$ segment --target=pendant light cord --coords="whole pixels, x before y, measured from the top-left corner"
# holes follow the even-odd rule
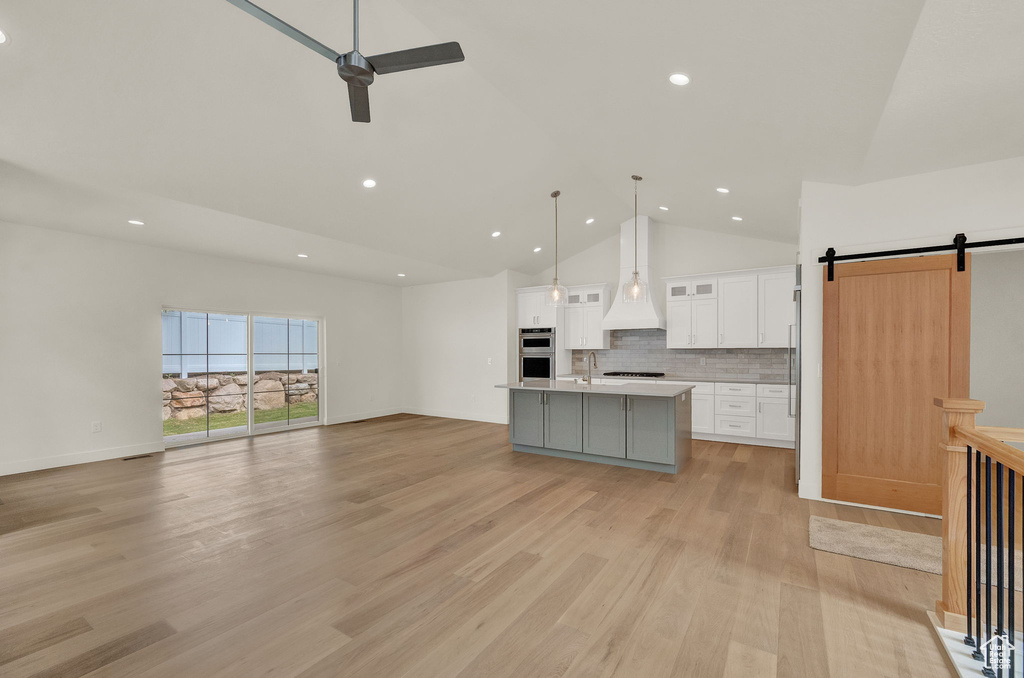
[[[634,181],[634,271],[634,275],[638,275],[638,182],[643,178],[637,175],[633,175],[632,178]]]
[[[555,260],[554,267],[554,279],[557,283],[558,277],[558,209],[557,205],[558,197],[561,192],[557,190],[552,192],[551,196],[554,200],[555,239],[554,244],[554,256]]]

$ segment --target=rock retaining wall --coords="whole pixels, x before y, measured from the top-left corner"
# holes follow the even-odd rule
[[[208,402],[210,413],[232,413],[246,410],[248,398],[248,376],[244,374],[212,374],[195,377],[162,379],[163,403],[163,420],[171,419],[184,420],[206,416]],[[318,375],[314,373],[308,374],[292,374],[276,372],[257,374],[251,391],[254,410],[269,410],[282,408],[288,403],[315,402],[318,398]]]

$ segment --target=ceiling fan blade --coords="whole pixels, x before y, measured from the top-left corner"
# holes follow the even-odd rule
[[[348,87],[352,120],[356,122],[370,123],[370,114],[368,94],[368,87],[355,86],[349,83]]]
[[[340,58],[340,54],[249,1],[245,0],[227,0],[228,2],[275,29],[331,60],[335,62]]]
[[[388,53],[366,58],[378,74],[384,74],[463,61],[465,57],[458,42],[450,42]]]

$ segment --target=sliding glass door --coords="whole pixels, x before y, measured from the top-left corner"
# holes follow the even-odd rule
[[[318,322],[313,320],[291,319],[257,316],[253,322],[254,403],[254,425],[257,430],[286,425],[315,422],[319,420]]]
[[[162,410],[165,443],[169,445],[198,442],[210,438],[234,436],[319,422],[319,322],[314,320],[223,314],[178,310],[164,310],[162,318],[163,329]]]

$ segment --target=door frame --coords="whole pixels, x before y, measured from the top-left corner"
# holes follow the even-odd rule
[[[886,273],[950,270],[950,303],[952,310],[949,325],[949,394],[934,394],[938,397],[968,398],[970,390],[970,326],[971,256],[968,252],[965,256],[965,269],[957,271],[957,254],[950,254],[882,259],[834,265],[834,281],[828,281],[828,267],[823,267],[822,386],[822,498],[843,501],[867,502],[845,496],[838,483],[838,435],[839,410],[838,395],[839,331],[839,278]],[[914,511],[937,515],[941,514],[941,487],[928,502],[920,496],[910,496],[883,504],[886,499],[892,499],[895,488],[901,485],[921,486],[894,480],[888,483],[880,479],[876,506]],[[940,421],[937,409],[936,424]]]

